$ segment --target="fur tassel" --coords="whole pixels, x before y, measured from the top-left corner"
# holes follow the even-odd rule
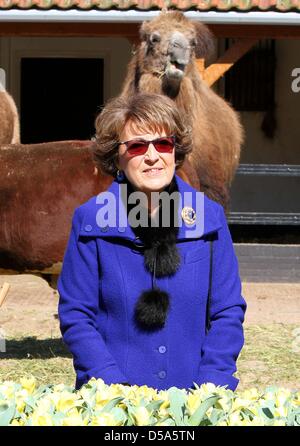
[[[175,244],[163,242],[157,246],[156,250],[152,248],[145,249],[144,254],[144,263],[147,270],[153,273],[153,268],[155,257],[156,255],[156,277],[163,277],[167,275],[172,275],[178,270],[181,261],[179,252]]]
[[[136,304],[135,311],[135,320],[140,328],[144,330],[150,331],[160,329],[164,327],[169,307],[169,294],[163,291],[158,288],[155,288],[151,290],[144,291],[139,298]]]

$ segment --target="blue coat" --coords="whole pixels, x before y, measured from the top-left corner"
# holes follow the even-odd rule
[[[124,241],[133,241],[136,237],[129,224],[126,228],[114,227],[100,228],[96,223],[96,215],[99,207],[94,196],[74,211],[70,237],[65,253],[62,271],[58,281],[59,301],[59,315],[63,339],[73,356],[77,378],[76,389],[93,377],[102,378],[107,384],[127,382],[132,385],[146,385],[160,390],[172,387],[187,388],[209,382],[235,389],[239,380],[233,376],[236,370],[236,361],[244,342],[242,327],[246,305],[241,293],[241,285],[237,260],[223,209],[220,205],[204,196],[204,234],[195,239],[185,237],[185,221],[179,231],[177,246],[181,256],[181,265],[175,275],[156,279],[157,285],[171,295],[170,308],[165,327],[151,333],[141,331],[132,323],[136,301],[143,290],[151,288],[151,275],[144,267],[144,256],[131,244],[127,245]],[[208,234],[215,233],[212,282],[211,327],[209,333],[205,335],[205,312],[208,289],[209,257]],[[179,193],[190,192],[195,204],[196,191],[175,174]],[[108,190],[119,198],[119,185],[115,180]]]

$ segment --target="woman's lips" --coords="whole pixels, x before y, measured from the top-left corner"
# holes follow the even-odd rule
[[[148,176],[153,176],[158,175],[164,170],[161,168],[151,168],[153,169],[148,169],[142,172]]]

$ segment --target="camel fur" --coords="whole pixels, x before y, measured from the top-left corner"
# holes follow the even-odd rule
[[[212,35],[207,27],[201,23],[191,21],[185,17],[183,13],[176,11],[165,11],[152,20],[143,23],[140,30],[141,43],[137,48],[128,66],[127,74],[122,89],[121,95],[127,97],[131,96],[137,92],[148,92],[165,94],[172,98],[181,111],[187,125],[192,126],[193,142],[193,150],[187,161],[192,167],[194,173],[190,176],[183,172],[182,177],[189,176],[192,185],[206,193],[206,195],[223,205],[228,211],[230,191],[230,186],[239,163],[241,146],[243,139],[243,132],[238,115],[227,102],[206,85],[200,75],[196,62],[196,58],[205,58],[211,51],[214,45]],[[185,164],[181,169],[185,172]]]

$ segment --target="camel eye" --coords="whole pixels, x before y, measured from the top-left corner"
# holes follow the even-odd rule
[[[155,32],[153,33],[152,33],[150,37],[150,41],[152,44],[157,43],[161,41],[161,38],[159,32]]]
[[[190,43],[191,45],[191,47],[195,47],[196,45],[196,40],[197,39],[193,38]]]

